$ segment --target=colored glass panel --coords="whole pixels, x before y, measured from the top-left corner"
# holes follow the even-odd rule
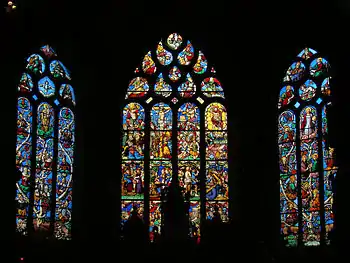
[[[55,95],[55,91],[56,91],[55,85],[52,80],[48,77],[47,76],[39,80],[38,84],[38,88],[40,93],[41,94],[45,97],[51,97]]]
[[[218,103],[212,103],[207,106],[205,113],[205,128],[208,130],[226,130],[227,128],[227,113],[226,109],[222,104]]]
[[[150,200],[160,200],[161,197],[163,192],[167,189],[171,182],[172,176],[172,166],[171,161],[151,161],[150,164],[150,194]]]
[[[162,42],[160,41],[157,47],[156,53],[157,57],[158,60],[160,64],[164,66],[168,65],[173,61],[173,57],[171,52],[167,51],[163,46]]]
[[[154,132],[150,132],[150,159],[159,160],[163,160],[170,159],[172,156],[172,139],[171,141],[172,132],[170,131],[158,131]]]
[[[208,97],[219,97],[224,98],[224,93],[221,84],[217,78],[211,77],[207,77],[209,78],[205,78],[201,83],[201,89],[204,95]]]
[[[150,126],[152,130],[171,130],[172,128],[172,111],[169,105],[163,103],[159,103],[155,105],[154,105],[151,110],[151,121]]]
[[[143,161],[126,160],[128,161],[122,161],[122,183],[121,181],[122,189],[122,199],[143,199],[144,197],[144,165]]]
[[[121,203],[122,212],[121,215],[121,228],[122,232],[124,229],[123,229],[125,225],[129,219],[133,214],[134,213],[141,219],[143,218],[144,212],[144,203],[143,201],[129,200],[122,200]]]
[[[148,83],[146,79],[141,77],[137,77],[133,79],[130,82],[127,90],[126,99],[129,98],[137,98],[144,97],[147,93],[149,89],[149,87]]]
[[[161,207],[161,202],[159,201],[150,201],[149,212],[149,221],[150,223],[149,228],[150,238],[151,242],[156,241],[159,237],[161,233],[162,218]]]
[[[228,200],[228,191],[229,193],[228,184],[228,162],[226,161],[207,161],[206,164],[206,199],[209,200]]]
[[[298,234],[299,228],[298,217],[298,213],[292,213],[294,212],[290,213],[282,213],[280,214],[281,224],[281,233],[283,236],[286,246],[293,247],[297,246],[298,240]],[[295,210],[291,206],[290,211],[294,211]]]
[[[167,39],[167,45],[173,50],[177,50],[181,45],[183,41],[183,40],[182,36],[177,33],[172,33],[172,35],[171,33]]]
[[[186,103],[182,105],[181,105],[178,111],[178,128],[179,130],[183,130],[192,131],[199,130],[200,126],[200,114],[199,109],[195,104],[191,103]]]
[[[152,58],[151,51],[149,51],[144,57],[144,58],[142,62],[142,69],[146,74],[151,75],[155,73],[157,68],[156,67],[155,63]]]
[[[228,211],[229,210],[228,206],[228,202],[222,201],[207,201],[206,204],[206,216],[207,220],[213,220],[218,219],[222,221],[223,222],[228,222],[229,218]]]
[[[191,42],[189,41],[187,41],[187,45],[186,46],[178,55],[178,61],[180,65],[189,65],[194,56],[194,48]]]
[[[278,143],[283,143],[292,142],[296,140],[296,122],[295,115],[292,111],[288,110],[281,113],[278,119]]]
[[[169,76],[168,74],[169,79],[173,81],[174,82],[178,81],[181,77],[181,72],[178,67],[175,66],[173,67],[169,70]]]
[[[292,100],[295,97],[294,92],[294,87],[289,85],[287,85],[283,87],[282,88],[280,91],[278,106],[278,108],[284,107],[288,105]]]
[[[200,162],[194,161],[179,161],[178,166],[178,172],[179,184],[182,190],[183,195],[186,199],[193,200],[199,200],[200,196],[199,172],[200,170]]]
[[[329,96],[330,96],[331,92],[330,87],[330,78],[328,77],[324,79],[321,85],[321,91],[324,95]]]
[[[196,86],[190,74],[188,73],[186,76],[186,80],[178,87],[178,91],[181,97],[188,98],[192,97],[195,94],[196,90]]]
[[[144,159],[144,132],[138,131],[127,131],[129,132],[124,132],[122,139],[122,145],[121,143],[122,151],[122,158],[125,159]]]
[[[298,62],[295,62],[289,67],[283,80],[283,81],[287,82],[291,81],[294,82],[300,80],[304,75],[306,69],[304,64],[300,61],[296,61]]]
[[[206,72],[208,64],[207,60],[204,55],[202,51],[199,51],[197,60],[193,68],[194,73],[198,74],[202,74]]]
[[[313,139],[317,137],[317,112],[315,107],[313,106],[307,106],[301,111],[300,116],[300,139],[303,140],[309,140]]]
[[[52,187],[53,173],[52,169],[54,157],[54,110],[48,103],[42,103],[38,106],[37,113],[37,130],[36,153],[36,162],[35,185],[34,197],[33,214],[33,221],[34,229],[48,231],[51,224],[51,203]]]
[[[67,69],[63,64],[63,63],[57,60],[53,60],[50,64],[50,72],[52,76],[56,79],[65,80],[63,79],[71,80],[71,78],[70,74]]]
[[[36,54],[32,54],[27,60],[28,63],[27,64],[26,68],[28,71],[37,75],[40,75],[44,73],[45,69],[45,64],[44,60],[40,55]]]
[[[314,77],[318,77],[323,76],[328,72],[329,68],[330,67],[328,62],[326,59],[319,57],[315,59],[310,63],[310,75]]]
[[[45,45],[43,46],[39,49],[43,52],[45,56],[49,58],[53,57],[57,55],[53,48],[48,45]]]
[[[123,112],[123,121],[122,125],[124,130],[143,130],[145,126],[144,120],[145,118],[145,114],[144,109],[140,104],[136,103],[129,103],[124,107]]]
[[[73,88],[70,84],[62,84],[59,90],[59,95],[61,98],[61,99],[65,101],[74,104],[72,105],[76,105],[76,103],[75,96]]]
[[[318,211],[310,212],[312,211],[306,211],[302,213],[302,223],[303,241],[306,247],[307,246],[320,246],[321,232],[320,212]]]
[[[72,199],[73,177],[74,154],[75,138],[75,124],[73,111],[65,107],[59,111],[58,130],[58,151],[57,166],[56,189],[56,199],[55,222],[55,226],[54,233],[56,238],[61,239],[71,239],[71,231]]]
[[[154,90],[156,94],[166,97],[170,96],[172,92],[172,87],[164,80],[163,75],[161,72],[158,77],[154,86]]]
[[[298,54],[298,58],[299,57],[306,60],[313,56],[313,55],[317,53],[318,52],[310,48],[305,47],[307,48],[305,48]]]
[[[18,86],[18,91],[24,94],[31,92],[33,89],[33,83],[32,78],[29,74],[25,73],[23,73],[21,77],[20,82]]]
[[[17,106],[17,128],[16,151],[16,167],[21,174],[21,178],[16,182],[16,201],[17,205],[16,214],[16,231],[23,234],[27,234],[27,223],[28,211],[30,200],[30,187],[31,167],[32,145],[32,107],[28,99],[19,96]]]
[[[314,97],[316,93],[317,85],[311,80],[307,80],[305,83],[300,86],[299,91],[299,95],[301,99],[305,101],[309,101]]]
[[[210,132],[206,132],[206,159],[209,160],[220,160],[227,159],[228,155],[227,148],[227,132],[209,131]]]
[[[200,227],[201,214],[200,211],[200,202],[198,201],[190,201],[189,206],[189,210],[190,228],[190,236],[193,238],[199,238],[201,234]]]

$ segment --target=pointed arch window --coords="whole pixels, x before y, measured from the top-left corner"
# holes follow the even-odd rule
[[[206,218],[210,220],[217,214],[224,221],[228,220],[228,206],[229,202],[228,187],[227,123],[227,113],[223,88],[216,76],[215,70],[208,62],[202,51],[195,48],[191,41],[185,41],[181,35],[174,33],[158,43],[157,48],[146,53],[142,61],[140,68],[136,68],[134,77],[129,83],[122,112],[123,137],[122,142],[122,180],[121,184],[122,192],[121,200],[122,227],[129,217],[133,209],[138,209],[138,213],[149,225],[150,239],[153,240],[154,234],[161,233],[162,225],[162,193],[173,180],[177,180],[189,209],[189,235],[195,239],[200,237],[200,224]]]
[[[23,235],[27,235],[34,231],[41,230],[53,235],[58,239],[71,239],[72,194],[75,138],[75,123],[74,108],[76,104],[74,90],[70,83],[71,77],[69,72],[61,61],[59,61],[56,52],[48,45],[44,45],[38,52],[31,55],[27,58],[25,67],[18,84],[17,111],[16,167],[21,173],[21,177],[16,184],[16,201],[17,205],[16,220],[16,231]]]
[[[279,113],[278,118],[278,136],[280,176],[280,204],[281,232],[287,246],[296,246],[302,244],[309,246],[317,246],[323,243],[329,243],[329,234],[334,226],[332,180],[336,175],[337,169],[335,165],[334,150],[328,143],[327,110],[331,105],[330,86],[331,79],[329,62],[316,51],[310,48],[306,48],[300,52],[295,60],[287,70],[282,85],[280,92],[278,104]]]

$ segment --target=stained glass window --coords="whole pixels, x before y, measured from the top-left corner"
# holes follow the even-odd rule
[[[198,241],[201,234],[201,222],[206,219],[210,220],[217,214],[223,221],[227,221],[229,212],[227,130],[227,113],[223,88],[212,65],[210,65],[202,50],[196,50],[195,45],[177,33],[173,33],[157,43],[143,58],[127,88],[122,117],[123,136],[122,141],[122,187],[121,222],[122,228],[134,209],[143,220],[149,224],[150,241],[154,241],[157,235],[161,234],[163,221],[162,203],[165,201],[167,188],[171,183],[176,181],[181,189],[184,202],[188,205],[189,231],[189,236]]]
[[[328,144],[327,108],[331,105],[330,98],[330,66],[327,60],[316,51],[310,48],[306,48],[299,53],[296,59],[288,69],[282,83],[278,104],[279,111],[278,120],[278,136],[280,179],[280,205],[281,233],[287,246],[296,246],[301,243],[307,246],[317,246],[323,243],[329,243],[329,234],[332,230],[334,222],[332,206],[333,202],[332,181],[337,171],[334,158],[335,150]],[[324,196],[321,196],[322,191]]]
[[[56,52],[49,45],[45,45],[36,53],[28,57],[26,61],[26,67],[20,78],[18,88],[17,119],[16,164],[17,169],[21,172],[22,176],[16,184],[16,200],[17,204],[16,223],[16,231],[23,235],[29,235],[34,231],[44,231],[58,239],[71,240],[71,225],[73,176],[75,135],[75,119],[74,115],[75,97],[73,87],[68,83],[71,79],[70,74],[62,62],[58,61]]]

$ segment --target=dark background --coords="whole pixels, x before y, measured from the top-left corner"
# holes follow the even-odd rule
[[[346,218],[348,197],[346,189],[349,181],[349,142],[347,129],[349,117],[349,67],[348,32],[350,5],[347,1],[329,1],[328,5],[318,1],[280,1],[276,4],[259,1],[175,1],[70,1],[19,0],[17,10],[1,17],[0,29],[2,34],[0,55],[1,67],[2,115],[2,164],[5,168],[2,174],[4,208],[2,215],[10,236],[13,229],[7,227],[14,223],[14,213],[11,212],[15,190],[12,176],[15,165],[15,143],[16,87],[28,56],[45,44],[49,44],[58,52],[59,58],[72,73],[77,102],[77,148],[74,199],[74,224],[73,229],[76,239],[100,243],[113,244],[119,223],[119,171],[120,111],[127,86],[144,55],[150,49],[155,49],[159,40],[174,32],[179,33],[203,51],[209,62],[214,64],[229,103],[230,139],[230,162],[234,165],[229,176],[232,184],[233,216],[238,218],[242,228],[246,229],[247,234],[274,244],[279,238],[279,189],[278,150],[276,142],[276,123],[278,94],[285,71],[299,52],[307,45],[318,51],[331,63],[333,77],[332,90],[334,107],[330,112],[329,122],[332,144],[336,146],[339,165],[338,231],[347,243],[348,234]]]

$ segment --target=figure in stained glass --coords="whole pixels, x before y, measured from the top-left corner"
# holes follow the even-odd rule
[[[321,85],[321,92],[325,95],[330,96],[331,93],[329,81],[331,79],[328,77],[324,79]]]
[[[59,90],[59,94],[62,99],[73,104],[75,107],[76,102],[75,100],[75,96],[73,88],[70,84],[62,84]]]
[[[199,238],[201,234],[200,231],[200,217],[201,219],[200,212],[200,202],[198,201],[191,201],[190,203],[189,210],[190,228],[190,236],[193,238]]]
[[[178,145],[177,143],[178,151],[178,158],[182,160],[195,160],[199,159],[200,155],[199,150],[199,143],[200,139],[199,132],[193,131],[181,131],[183,132],[178,132]]]
[[[191,42],[189,41],[187,41],[187,44],[183,51],[180,52],[178,56],[178,61],[180,64],[181,65],[189,65],[194,56],[194,48]]]
[[[170,161],[153,161],[151,162],[150,171],[150,185],[149,189],[150,193],[150,199],[153,200],[160,200],[160,198],[164,189],[168,188],[171,182],[172,176],[172,165]]]
[[[182,105],[181,106],[178,111],[178,126],[179,130],[185,130],[190,131],[199,130],[200,126],[200,114],[199,109],[195,104],[191,103],[186,103]]]
[[[228,202],[220,201],[217,202],[213,201],[208,201],[210,202],[206,202],[206,217],[208,220],[212,220],[216,218],[216,217],[220,217],[221,221],[224,222],[228,222],[229,217],[228,216]]]
[[[155,63],[152,58],[151,51],[149,51],[144,57],[143,61],[142,62],[142,68],[144,72],[145,73],[151,75],[155,73],[157,68],[156,69]]]
[[[71,78],[69,73],[65,66],[61,62],[57,60],[53,60],[50,64],[50,72],[54,78],[59,79],[64,79],[71,80]]]
[[[299,95],[302,100],[309,101],[314,97],[316,93],[317,85],[311,80],[307,80],[305,83],[300,86],[299,91]]]
[[[55,90],[56,92],[55,85],[52,80],[48,77],[47,76],[39,80],[38,84],[38,88],[40,93],[41,94],[45,97],[51,97],[55,95]]]
[[[156,94],[166,97],[170,96],[172,92],[172,87],[164,80],[163,75],[161,72],[158,77],[154,86],[154,90]]]
[[[328,128],[327,113],[327,107],[325,104],[322,109],[322,131],[323,135],[326,135],[328,132]]]
[[[174,82],[178,81],[179,80],[181,76],[181,72],[178,67],[175,66],[173,67],[169,70],[169,76],[168,74],[169,79],[173,81]]]
[[[138,214],[141,219],[143,216],[144,210],[144,206],[143,201],[131,200],[122,200],[122,204],[121,205],[122,209],[121,218],[121,229],[122,231],[125,224],[128,220],[134,211]],[[136,212],[135,210],[136,208]]]
[[[173,50],[177,50],[180,46],[181,45],[183,40],[182,36],[176,33],[172,33],[172,35],[171,33],[167,39],[167,45]]]
[[[280,170],[281,176],[285,175],[289,175],[291,174],[295,175],[297,172],[296,150],[296,147],[294,142],[290,143],[283,143],[279,145],[280,168]]]
[[[123,161],[122,166],[122,199],[143,199],[144,197],[144,163],[141,161],[133,161],[127,160],[129,161]]]
[[[171,158],[172,148],[171,131],[157,131],[155,132],[151,132],[150,135],[150,159],[155,159],[159,160],[163,159],[167,159]]]
[[[208,131],[210,132],[206,132],[206,159],[209,160],[222,160],[227,159],[228,155],[227,150],[227,132]]]
[[[201,89],[204,95],[208,97],[219,97],[224,98],[224,93],[221,84],[217,78],[211,77],[207,77],[209,78],[205,78],[201,83]]]
[[[143,159],[144,157],[144,132],[138,131],[131,131],[127,132],[124,132],[124,134],[122,140],[122,158],[125,159]]]
[[[41,47],[40,50],[44,53],[46,57],[50,58],[56,56],[56,53],[53,48],[48,45],[45,45]]]
[[[179,186],[181,187],[183,195],[186,199],[195,200],[199,200],[200,196],[199,172],[200,168],[200,163],[195,161],[179,161],[178,166],[178,170]]]
[[[207,200],[228,200],[228,165],[227,161],[223,161],[217,162],[211,161],[206,163],[206,196]]]
[[[316,51],[310,48],[305,47],[298,55],[298,57],[303,58],[301,59],[307,60],[315,54],[317,53]]]
[[[152,107],[151,114],[151,122],[150,126],[152,130],[171,130],[172,128],[172,111],[169,105],[162,103],[158,103]]]
[[[33,83],[32,78],[29,74],[25,73],[23,73],[21,77],[20,82],[18,86],[18,91],[22,93],[28,93],[32,91],[33,89]]]
[[[318,77],[323,75],[328,72],[329,66],[329,64],[327,60],[323,58],[320,57],[313,60],[310,65],[310,75],[314,77]]]
[[[144,109],[140,104],[136,103],[129,103],[124,107],[123,112],[123,129],[126,130],[143,130],[145,126],[144,120],[145,116]]]
[[[207,106],[205,113],[205,128],[208,130],[226,130],[227,128],[227,112],[225,108],[222,104],[218,103],[211,103],[211,104]]]
[[[287,246],[295,246],[297,245],[298,237],[298,231],[299,227],[297,210],[296,209],[293,204],[294,203],[289,203],[289,206],[288,213],[281,213],[281,231],[284,236],[284,240],[287,242]]]
[[[295,210],[295,213],[298,209],[298,205],[297,188],[298,187],[297,182],[297,177],[296,175],[292,175],[288,176],[284,175],[286,176],[281,176],[280,181],[280,212],[282,213],[286,213],[293,209]]]
[[[178,91],[181,97],[188,98],[192,97],[195,94],[196,90],[196,86],[190,74],[188,73],[186,77],[186,81],[183,83],[178,87]]]
[[[126,99],[129,98],[135,98],[144,97],[147,93],[149,89],[149,87],[148,83],[146,79],[141,77],[136,77],[130,81],[127,92]]]
[[[32,54],[27,60],[28,63],[26,67],[27,70],[35,74],[39,74],[41,75],[45,70],[45,64],[43,59],[40,55],[36,54]]]
[[[197,74],[202,74],[206,72],[208,64],[207,60],[202,52],[203,51],[199,51],[197,61],[193,67],[193,71]]]
[[[300,80],[303,76],[305,72],[305,65],[300,61],[296,61],[298,62],[295,62],[289,67],[283,80],[287,82],[292,81],[294,82]]]
[[[309,212],[303,212],[303,229],[302,227],[303,235],[303,242],[304,242],[306,246],[318,246],[320,243],[320,237],[321,231],[320,224],[321,226],[320,219],[320,213],[318,212],[311,212],[307,211]]]
[[[280,143],[287,142],[291,142],[295,141],[296,137],[296,124],[295,115],[292,111],[288,110],[281,113],[279,117],[278,127],[279,131],[278,130],[279,134],[278,141]]]
[[[151,242],[156,241],[157,237],[161,234],[162,216],[161,211],[161,205],[160,201],[150,201],[149,215],[149,219],[150,223],[149,228],[150,238]]]
[[[173,57],[171,52],[167,51],[163,46],[162,42],[160,41],[157,47],[156,53],[157,57],[158,60],[160,64],[164,66],[168,65],[173,61]]]
[[[300,135],[302,140],[311,139],[316,137],[317,135],[317,117],[316,108],[312,106],[307,106],[301,111],[300,116]]]
[[[294,97],[294,90],[293,86],[287,85],[280,90],[280,92],[278,105],[278,109],[279,108],[283,107],[287,105],[291,102]]]

